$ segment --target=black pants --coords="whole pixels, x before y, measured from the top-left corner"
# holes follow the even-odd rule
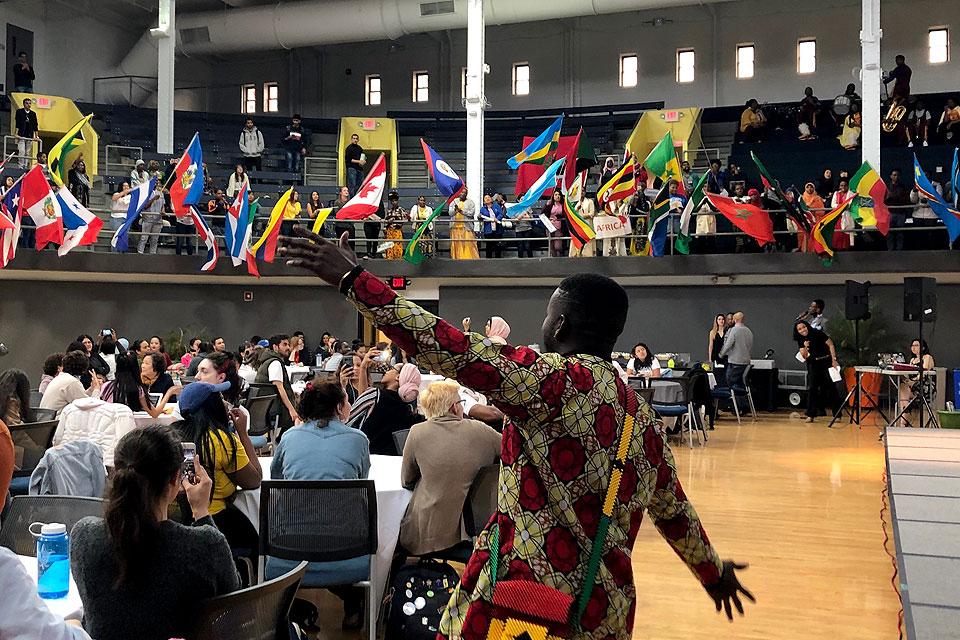
[[[485,236],[486,241],[484,244],[486,258],[502,258],[502,232],[497,234],[492,234]]]
[[[367,239],[366,246],[366,253],[371,257],[377,257],[377,247],[380,241],[381,222],[363,222],[363,228],[364,234]]]
[[[829,373],[830,363],[828,359],[808,362],[808,374],[807,378],[808,390],[807,408],[805,414],[812,418],[823,414],[828,405],[831,411],[830,415],[835,415],[840,408],[841,400],[837,392],[836,385],[830,378]]]
[[[258,156],[256,157],[250,157],[244,156],[242,162],[242,163],[246,170],[248,171],[255,168],[257,171],[262,170],[262,157]]]
[[[357,233],[355,225],[347,222],[335,222],[334,229],[335,236],[338,240],[342,235],[345,232],[349,233],[349,240],[356,240]],[[351,248],[359,254],[358,245],[351,243]]]
[[[527,230],[517,232],[518,242],[518,258],[533,257],[533,252],[531,239],[535,237],[534,232],[531,228]]]
[[[249,520],[241,511],[229,504],[225,509],[214,515],[213,519],[217,527],[226,538],[232,551],[240,551],[244,557],[249,557],[256,569],[258,561],[259,535]],[[249,576],[247,584],[252,584],[255,576]]]
[[[175,242],[176,248],[176,255],[181,255],[185,251],[187,255],[194,255],[195,248],[194,243],[194,237],[196,234],[196,228],[194,224],[183,224],[178,221],[175,224],[175,230],[176,238]]]

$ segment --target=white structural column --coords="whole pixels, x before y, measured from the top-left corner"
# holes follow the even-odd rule
[[[483,165],[484,157],[484,114],[486,106],[485,89],[485,23],[483,9],[484,0],[467,0],[468,12],[467,39],[467,76],[465,105],[467,116],[466,120],[467,136],[466,167],[466,183],[469,190],[471,199],[479,205],[482,200],[484,181]]]
[[[159,0],[159,16],[158,27],[152,30],[152,34],[157,38],[158,49],[157,118],[157,152],[163,154],[173,154],[175,60],[176,41],[175,18],[175,0]]]
[[[861,0],[862,10],[862,23],[860,37],[862,50],[861,75],[863,109],[862,114],[862,136],[861,140],[862,160],[868,162],[883,176],[880,160],[881,86],[881,67],[880,63],[882,31],[880,27],[880,0]]]

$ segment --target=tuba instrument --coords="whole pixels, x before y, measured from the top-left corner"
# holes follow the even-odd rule
[[[893,133],[897,128],[906,114],[907,110],[905,105],[896,100],[892,100],[887,113],[882,122],[881,126],[883,131],[887,133]]]

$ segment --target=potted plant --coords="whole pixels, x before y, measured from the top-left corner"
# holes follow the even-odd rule
[[[829,320],[826,331],[835,344],[838,359],[843,369],[844,381],[848,390],[853,388],[856,383],[855,366],[878,366],[877,354],[891,351],[891,345],[899,345],[903,343],[903,337],[890,326],[885,315],[875,306],[871,305],[869,318],[859,321],[859,329],[856,321],[847,319],[842,315],[835,316]],[[878,373],[866,372],[861,374],[861,383],[865,395],[861,399],[861,406],[872,408],[878,406],[883,376]],[[859,350],[857,337],[859,332]]]
[[[208,333],[206,327],[195,329],[192,324],[185,327],[180,327],[169,332],[164,338],[164,342],[167,353],[176,360],[186,352],[189,348],[188,341],[195,336],[199,336],[205,340]]]

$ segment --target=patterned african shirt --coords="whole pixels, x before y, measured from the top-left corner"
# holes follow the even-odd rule
[[[626,405],[626,394],[634,392],[622,383],[610,361],[591,355],[540,354],[529,348],[495,344],[483,335],[463,332],[398,295],[376,277],[362,270],[345,292],[353,305],[421,366],[482,393],[510,419],[503,435],[497,512],[477,539],[475,550],[442,618],[439,638],[474,640],[486,639],[491,616],[489,549],[491,527],[500,525],[500,569],[497,580],[532,580],[577,597],[581,592]],[[653,410],[641,398],[618,495],[597,578],[576,639],[629,639],[636,605],[630,554],[645,510],[657,528],[705,587],[718,581],[722,566],[678,480],[672,454],[658,430]]]

